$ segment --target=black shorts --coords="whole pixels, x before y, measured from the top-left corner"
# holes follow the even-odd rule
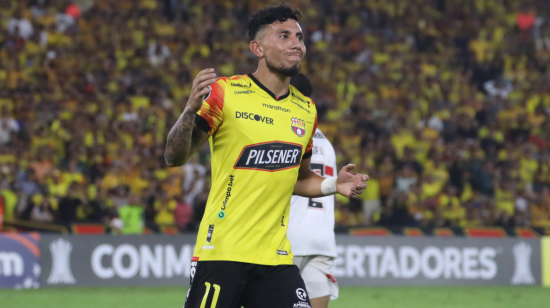
[[[300,275],[298,267],[294,265],[286,265],[270,266],[228,261],[193,261],[191,271],[191,284],[184,308],[311,308],[310,302],[304,282]]]

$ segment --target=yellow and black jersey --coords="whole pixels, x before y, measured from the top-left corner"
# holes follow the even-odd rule
[[[317,123],[317,115],[315,106],[311,99],[303,95],[291,85],[287,94],[278,98],[251,75],[240,75],[227,78],[219,78],[212,86],[212,91],[205,99],[195,121],[197,126],[210,134],[209,142],[211,147],[212,187],[199,231],[194,256],[202,261],[215,260],[233,261],[267,265],[293,264],[289,241],[286,236],[288,221],[290,200],[297,178],[301,159],[311,157],[312,139]]]

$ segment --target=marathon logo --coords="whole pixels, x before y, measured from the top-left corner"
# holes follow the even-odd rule
[[[297,144],[278,141],[250,145],[245,147],[241,153],[234,166],[235,169],[246,169],[268,171],[270,172],[283,170],[293,168],[300,165],[302,150],[301,145]]]
[[[238,119],[242,119],[255,121],[260,122],[271,125],[274,125],[273,120],[273,118],[262,116],[261,115],[247,112],[244,112],[236,111],[236,118]]]
[[[278,106],[277,106],[266,104],[264,102],[263,107],[268,108],[275,110],[280,111],[287,113],[289,113],[291,112],[290,109],[285,108]]]
[[[231,83],[231,86],[245,88],[250,88],[251,86],[251,82],[248,86],[246,85],[241,84],[237,83]]]
[[[255,91],[247,90],[245,91],[234,91],[235,96],[236,95],[245,94],[251,94],[255,93]]]

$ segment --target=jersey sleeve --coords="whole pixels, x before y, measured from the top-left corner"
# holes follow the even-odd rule
[[[313,128],[310,139],[302,157],[302,159],[307,159],[311,157],[313,153],[312,151],[313,147],[313,138],[315,134],[317,127],[318,121],[317,112],[315,115],[315,119]]]
[[[226,84],[226,78],[217,78],[215,83],[211,85],[212,91],[206,97],[203,102],[203,104],[195,119],[195,124],[201,129],[211,135],[213,135],[220,127],[223,121],[223,113],[224,99]]]

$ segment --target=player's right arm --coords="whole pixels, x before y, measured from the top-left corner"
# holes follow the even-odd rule
[[[167,164],[170,167],[181,166],[191,157],[192,153],[205,143],[208,139],[210,135],[195,124],[197,115],[203,106],[203,97],[207,95],[208,99],[213,88],[209,86],[216,82],[216,76],[214,69],[210,68],[201,71],[194,80],[190,96],[185,109],[177,121],[168,134],[165,152],[164,156]]]

